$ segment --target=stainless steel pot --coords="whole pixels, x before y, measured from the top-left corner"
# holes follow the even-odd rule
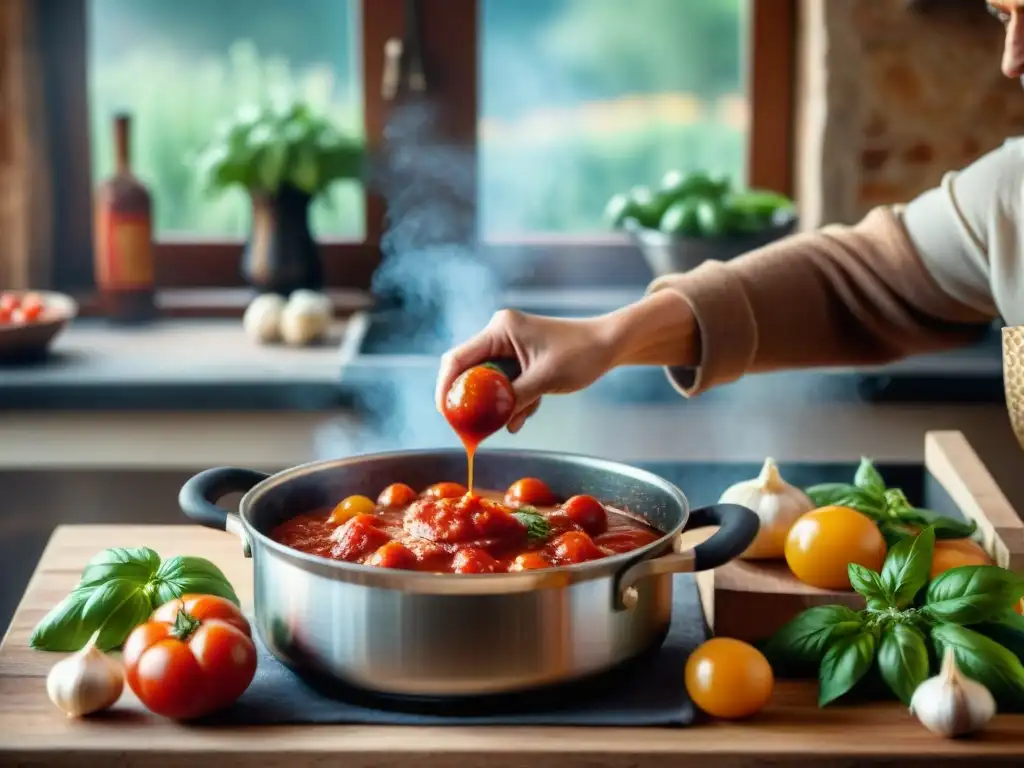
[[[483,451],[475,461],[478,486],[501,489],[524,476],[542,477],[561,498],[585,492],[639,514],[665,533],[659,540],[635,551],[577,565],[523,573],[484,575],[437,574],[375,568],[308,555],[277,543],[267,536],[274,526],[302,512],[331,506],[348,494],[374,492],[395,481],[418,487],[465,476],[465,454],[457,450],[395,452],[307,464],[273,475],[232,467],[211,469],[194,476],[180,489],[180,508],[197,523],[235,533],[254,562],[255,629],[274,655],[297,673],[377,693],[445,698],[516,692],[585,678],[613,668],[662,643],[671,620],[672,574],[712,569],[741,554],[757,535],[758,520],[752,511],[737,505],[719,505],[691,511],[681,490],[656,475],[630,466],[596,458],[535,451]],[[722,526],[709,540],[689,550],[679,544],[682,530],[714,525]],[[218,499],[231,492],[244,492],[237,516],[215,505]]]

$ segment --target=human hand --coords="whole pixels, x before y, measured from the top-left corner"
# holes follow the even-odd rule
[[[605,318],[563,319],[532,315],[508,309],[497,312],[484,329],[464,343],[447,352],[442,358],[435,391],[436,406],[440,410],[449,389],[456,378],[467,369],[493,358],[513,357],[518,360],[523,373],[512,383],[517,404],[507,427],[512,434],[519,431],[527,419],[538,409],[543,395],[578,391],[593,383],[613,366],[614,352]]]

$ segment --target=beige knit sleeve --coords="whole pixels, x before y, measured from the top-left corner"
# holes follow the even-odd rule
[[[689,272],[657,278],[648,291],[673,290],[691,306],[699,328],[702,354],[696,369],[670,369],[670,379],[687,396],[734,380],[747,373],[784,369],[856,364],[879,364],[913,354],[955,347],[972,341],[993,317],[955,299],[942,289],[924,266],[901,222],[899,209],[884,207],[872,211],[854,226],[828,226],[817,232],[795,235],[728,262],[707,262]]]

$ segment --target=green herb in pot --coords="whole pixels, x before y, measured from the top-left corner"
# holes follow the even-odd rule
[[[902,538],[889,552],[880,574],[852,563],[849,567],[851,585],[866,601],[866,609],[858,612],[842,606],[825,606],[808,609],[781,628],[765,646],[766,655],[777,669],[789,672],[818,669],[820,706],[825,706],[852,691],[875,666],[886,685],[900,700],[908,705],[917,687],[930,676],[934,667],[929,641],[938,659],[950,648],[960,669],[990,690],[1003,709],[1024,709],[1024,666],[1014,652],[983,632],[997,633],[993,626],[1005,621],[1024,588],[1024,581],[1014,573],[996,566],[965,566],[947,571],[928,583],[935,544],[935,529],[929,526],[915,536]]]
[[[527,529],[528,537],[532,540],[543,540],[550,536],[552,529],[550,522],[533,507],[524,505],[518,508],[513,514]]]
[[[94,642],[103,651],[119,647],[132,630],[147,619],[156,607],[187,593],[217,595],[239,604],[238,598],[224,574],[211,562],[200,557],[179,556],[163,561],[152,549],[144,548],[112,548],[99,553],[86,567],[76,588],[44,617],[35,628],[30,638],[30,646],[38,650],[68,652],[81,650],[99,630]]]
[[[913,507],[902,490],[888,487],[870,458],[862,458],[852,483],[827,483],[808,487],[805,491],[817,507],[840,506],[852,508],[874,520],[890,548],[902,540],[915,535],[916,530],[929,526],[933,528],[937,539],[959,539],[971,537],[976,532],[976,524],[940,515],[930,510]]]

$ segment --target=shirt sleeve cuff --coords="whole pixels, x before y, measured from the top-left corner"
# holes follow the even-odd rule
[[[701,342],[701,361],[696,368],[670,367],[666,369],[669,380],[680,393],[687,397],[693,397],[711,388],[723,385],[739,379],[751,365],[757,346],[757,329],[752,310],[740,281],[723,262],[707,261],[687,273],[667,275],[655,279],[646,290],[648,294],[661,290],[673,290],[688,303],[694,315]]]

